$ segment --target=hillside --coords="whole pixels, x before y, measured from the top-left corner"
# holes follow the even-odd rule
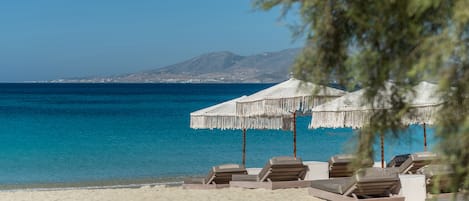
[[[162,83],[166,82],[173,83],[246,83],[279,82],[288,78],[290,68],[294,60],[295,56],[299,53],[300,49],[287,49],[276,52],[268,52],[247,56],[241,56],[231,52],[226,51],[209,53],[198,56],[185,61],[164,67],[146,71],[107,77],[98,77],[76,78],[54,80],[50,82],[120,82],[137,83],[141,82],[146,83]]]

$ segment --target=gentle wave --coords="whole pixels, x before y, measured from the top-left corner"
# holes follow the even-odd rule
[[[28,191],[49,191],[72,190],[82,190],[105,189],[133,188],[151,187],[160,186],[181,186],[183,183],[183,178],[179,177],[173,178],[156,179],[152,182],[143,180],[113,181],[97,181],[93,182],[71,183],[60,183],[38,184],[12,185],[0,185],[0,192],[5,192]]]

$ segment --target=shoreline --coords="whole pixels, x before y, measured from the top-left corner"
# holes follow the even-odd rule
[[[41,183],[19,184],[0,184],[0,192],[32,191],[46,191],[75,190],[80,190],[105,189],[135,188],[139,188],[147,186],[151,187],[160,186],[170,187],[175,186],[182,186],[184,178],[191,178],[197,176],[190,176],[184,177],[180,177],[157,178],[135,179],[126,179],[104,180],[95,181],[73,182],[61,182]]]
[[[94,186],[88,186],[66,187],[34,187],[30,188],[28,187],[22,188],[6,189],[2,189],[1,188],[0,193],[5,192],[30,192],[51,191],[59,191],[80,190],[95,190],[116,189],[136,189],[146,187],[152,188],[155,187],[177,187],[182,186],[183,182],[168,182],[166,183],[153,183],[131,184],[112,185]]]

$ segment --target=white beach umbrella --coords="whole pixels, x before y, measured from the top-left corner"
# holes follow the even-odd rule
[[[209,107],[190,113],[190,127],[196,129],[268,129],[276,129],[291,130],[291,118],[289,114],[280,114],[276,116],[244,116],[236,114],[236,102],[244,99],[247,96],[244,96],[231,100]]]
[[[307,82],[303,82],[294,78],[288,80],[253,94],[241,100],[237,101],[236,110],[237,114],[250,116],[251,115],[270,115],[275,116],[287,112],[291,113],[295,112],[303,114],[309,114],[312,108],[346,94],[347,92],[337,89],[329,87],[317,85]],[[317,93],[315,93],[315,89],[318,89]]]
[[[236,101],[243,100],[246,96],[245,96],[231,100],[209,107],[190,113],[190,127],[196,129],[243,129],[243,165],[245,165],[245,157],[246,135],[246,129],[277,129],[290,130],[292,125],[292,119],[290,115],[266,116],[255,116],[245,117],[236,115]]]
[[[387,82],[385,86],[386,90],[378,92],[385,98],[371,103],[367,103],[364,98],[364,94],[365,90],[361,90],[351,93],[316,107],[312,109],[312,120],[308,128],[314,128],[325,127],[334,128],[343,127],[360,128],[369,123],[374,110],[385,110],[391,108],[390,101],[391,97],[391,93],[390,89],[392,84]],[[426,124],[433,124],[434,122],[435,115],[441,104],[443,103],[437,93],[438,86],[427,82],[422,82],[412,88],[415,93],[409,93],[406,97],[409,106],[412,111],[411,115],[406,116],[402,120],[404,124],[423,124],[424,128],[424,148],[426,151]],[[384,158],[382,149],[382,163]]]
[[[339,127],[347,127],[358,128],[362,127],[369,122],[373,110],[391,109],[390,100],[391,96],[390,87],[393,84],[387,83],[386,88],[388,89],[380,92],[384,99],[370,104],[366,102],[363,96],[365,90],[359,90],[348,94],[334,100],[318,106],[312,109],[312,113],[313,117],[309,128],[328,127],[336,128]],[[434,124],[434,116],[439,106],[443,103],[437,93],[438,86],[427,82],[422,82],[412,88],[415,93],[409,93],[406,97],[409,106],[413,112],[411,116],[406,116],[402,120],[404,124]]]
[[[286,114],[291,114],[293,118],[293,127],[294,155],[296,158],[296,115],[309,114],[313,107],[342,96],[347,93],[345,91],[324,86],[316,85],[312,83],[303,82],[294,78],[288,80],[253,94],[236,102],[236,114],[244,116],[253,116],[258,115],[268,117],[273,117]]]

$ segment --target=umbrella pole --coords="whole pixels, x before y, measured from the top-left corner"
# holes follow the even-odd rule
[[[426,127],[426,123],[423,123],[424,138],[424,151],[427,151],[427,142]]]
[[[381,145],[381,167],[384,168],[384,135],[382,132],[380,137]]]
[[[243,132],[243,139],[242,154],[242,163],[245,167],[246,153],[246,130],[244,127]]]
[[[294,157],[296,158],[297,153],[296,140],[296,110],[293,114],[293,142],[294,146],[293,144],[294,148],[293,146]]]

